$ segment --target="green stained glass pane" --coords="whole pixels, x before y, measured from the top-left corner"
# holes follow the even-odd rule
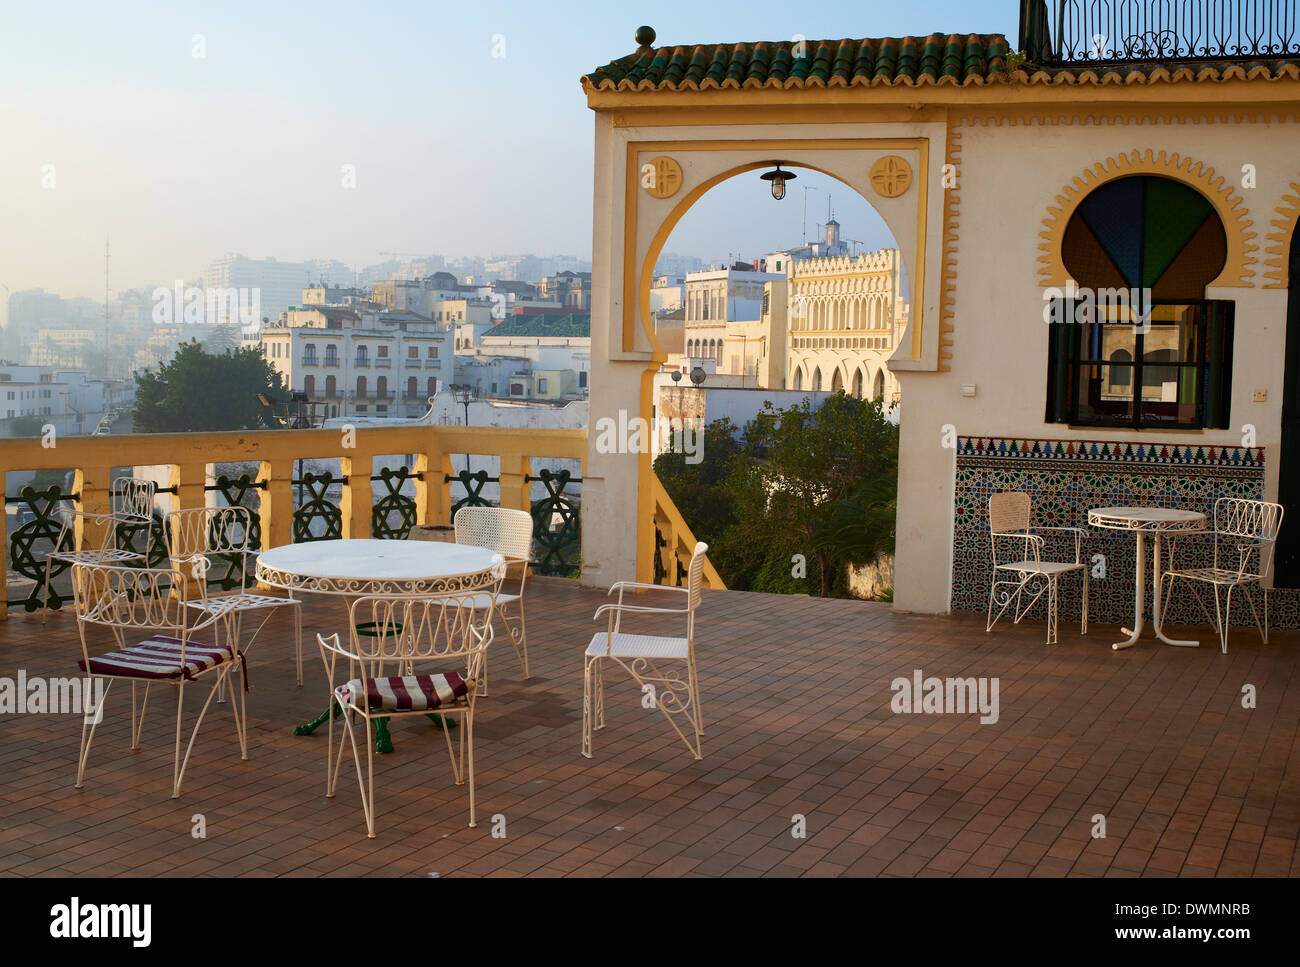
[[[1183,249],[1211,212],[1211,205],[1199,192],[1178,182],[1163,178],[1146,178],[1144,225],[1142,287],[1152,287]]]

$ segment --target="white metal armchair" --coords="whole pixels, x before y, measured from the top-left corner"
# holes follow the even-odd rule
[[[168,544],[168,553],[174,564],[183,560],[202,577],[223,564],[237,566],[240,586],[234,590],[206,596],[203,601],[191,601],[188,606],[219,617],[232,641],[241,641],[243,615],[260,611],[266,613],[241,649],[246,652],[277,608],[290,608],[293,617],[297,680],[299,688],[303,683],[301,616],[301,602],[294,598],[266,594],[245,586],[256,556],[248,547],[251,524],[251,511],[241,506],[196,508],[173,511],[166,515],[164,528]]]
[[[991,630],[1008,609],[1014,606],[1014,623],[1018,624],[1033,605],[1046,593],[1047,623],[1047,645],[1057,643],[1059,581],[1061,574],[1082,571],[1081,633],[1087,634],[1088,584],[1088,567],[1082,556],[1083,529],[1071,527],[1032,527],[1032,500],[1026,492],[1002,492],[991,495],[989,502],[989,514],[993,568],[986,626],[986,632]],[[1046,543],[1043,533],[1064,535],[1073,542],[1073,560],[1061,562],[1043,560]],[[1026,590],[1033,592],[1025,601]]]
[[[526,511],[491,507],[465,506],[457,512],[453,521],[456,543],[488,548],[502,555],[509,568],[519,570],[518,585],[509,591],[503,590],[496,596],[496,613],[501,617],[521,665],[525,680],[531,677],[529,672],[523,595],[532,548],[533,522],[531,515]],[[487,660],[485,655],[479,687],[479,694],[486,697],[488,693]],[[481,607],[486,603],[486,595],[476,598],[476,606]]]
[[[120,477],[113,481],[110,491],[110,511],[106,514],[75,510],[65,511],[59,533],[45,561],[43,601],[49,602],[51,578],[56,561],[67,567],[77,563],[94,564],[147,563],[151,548],[152,512],[156,484],[151,480],[133,477]],[[146,545],[143,552],[117,545],[120,525],[142,526],[145,531]],[[43,619],[49,609],[43,609]]]
[[[176,685],[178,697],[172,798],[177,798],[194,741],[214,694],[237,669],[247,688],[243,658],[232,641],[210,645],[193,640],[194,633],[215,627],[218,618],[184,606],[187,592],[204,601],[203,581],[190,581],[184,572],[175,568],[149,569],[131,566],[86,564],[73,564],[73,590],[82,654],[79,666],[87,674],[92,695],[98,695],[92,715],[89,709],[83,723],[76,787],[81,789],[90,748],[111,684],[124,679],[132,683],[132,750],[138,750],[150,688],[154,684]],[[181,744],[185,687],[207,674],[216,678],[196,721],[182,759]],[[92,656],[86,632],[95,627],[111,628],[117,649]],[[232,701],[242,760],[247,758],[246,713],[241,689],[239,701]],[[144,640],[129,641],[145,630],[154,632]],[[143,697],[137,709],[137,685],[143,685]]]
[[[618,602],[600,606],[593,617],[609,612],[608,630],[594,634],[585,652],[582,755],[592,758],[592,732],[604,727],[604,693],[602,661],[615,661],[641,686],[643,698],[650,697],[652,707],[659,709],[696,759],[702,759],[703,722],[694,649],[694,621],[702,590],[706,543],[697,542],[688,569],[686,587],[674,587],[625,581],[614,584],[609,593],[618,592]],[[623,614],[681,614],[686,616],[686,637],[682,638],[627,633],[620,629]],[[682,594],[681,607],[654,607],[623,602],[625,591],[641,589]],[[660,669],[659,662],[685,665],[686,681],[677,669]],[[679,726],[677,718],[685,719],[690,736]]]
[[[445,723],[442,727],[456,785],[469,785],[469,827],[476,827],[473,730],[478,675],[492,635],[491,608],[475,607],[471,599],[478,594],[494,597],[506,572],[503,561],[465,582],[455,592],[423,597],[360,597],[351,604],[349,644],[343,646],[338,634],[317,636],[329,678],[332,700],[340,706],[356,767],[368,837],[375,837],[373,720],[436,713],[445,718],[461,716],[458,757]],[[334,753],[334,716],[330,716],[327,752],[327,797],[334,797],[344,748],[342,740]],[[355,717],[365,721],[366,772],[362,774]],[[359,636],[355,628],[364,621],[373,633]],[[346,680],[341,680],[341,658],[347,661]],[[420,667],[436,662],[439,671]],[[453,668],[466,668],[464,676]]]
[[[1177,569],[1173,567],[1176,544],[1170,541],[1170,568],[1162,576],[1162,581],[1169,581],[1162,608],[1162,622],[1176,580],[1181,579],[1190,587],[1207,620],[1212,622],[1220,638],[1222,652],[1226,654],[1233,591],[1240,586],[1244,590],[1263,643],[1268,642],[1268,589],[1262,582],[1271,564],[1284,511],[1280,504],[1240,498],[1220,498],[1215,501],[1213,530],[1198,533],[1211,538],[1213,545],[1212,566]],[[1214,595],[1215,611],[1212,617],[1198,589],[1199,584],[1209,585]],[[1263,621],[1255,606],[1251,585],[1261,586],[1263,595]],[[1224,604],[1220,606],[1220,588],[1227,588]]]

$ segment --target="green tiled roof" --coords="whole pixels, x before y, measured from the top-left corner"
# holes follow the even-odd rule
[[[1005,60],[1011,48],[1004,34],[937,34],[922,37],[799,41],[801,57],[795,57],[797,43],[790,41],[645,48],[621,58],[581,78],[586,91],[698,90],[776,87],[780,88],[872,86],[885,85],[918,86],[929,84],[977,85],[1006,72]]]
[[[483,336],[576,337],[590,337],[590,313],[574,313],[565,315],[549,314],[528,314],[512,315],[485,332]]]

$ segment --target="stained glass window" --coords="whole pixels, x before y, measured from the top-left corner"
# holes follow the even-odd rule
[[[1046,415],[1047,422],[1124,427],[1227,427],[1230,392],[1233,302],[1204,299],[1206,286],[1221,272],[1226,260],[1226,233],[1214,207],[1197,190],[1171,179],[1153,176],[1130,176],[1106,183],[1084,198],[1071,217],[1062,240],[1062,259],[1075,284],[1052,312]]]

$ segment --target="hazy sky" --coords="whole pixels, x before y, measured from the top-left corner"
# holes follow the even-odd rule
[[[664,44],[961,32],[1016,32],[1016,0],[889,2],[832,0],[807,7],[780,0],[638,3],[558,2],[221,2],[101,2],[10,3],[0,29],[0,285],[103,298],[104,238],[111,237],[113,290],[196,277],[210,260],[228,251],[283,259],[336,258],[353,266],[379,262],[381,250],[420,254],[567,254],[591,257],[592,117],[578,83],[578,76],[634,49],[634,28],[648,21]],[[669,249],[711,260],[735,251],[754,255],[799,240],[803,183],[821,187],[808,199],[809,222],[823,218],[830,179],[813,175],[795,182],[780,209],[752,204],[764,185],[738,178],[714,190],[671,238]],[[834,204],[847,236],[884,245],[850,210],[861,202],[839,186]],[[344,164],[355,165],[356,189],[341,187]],[[55,188],[41,187],[52,171]]]

